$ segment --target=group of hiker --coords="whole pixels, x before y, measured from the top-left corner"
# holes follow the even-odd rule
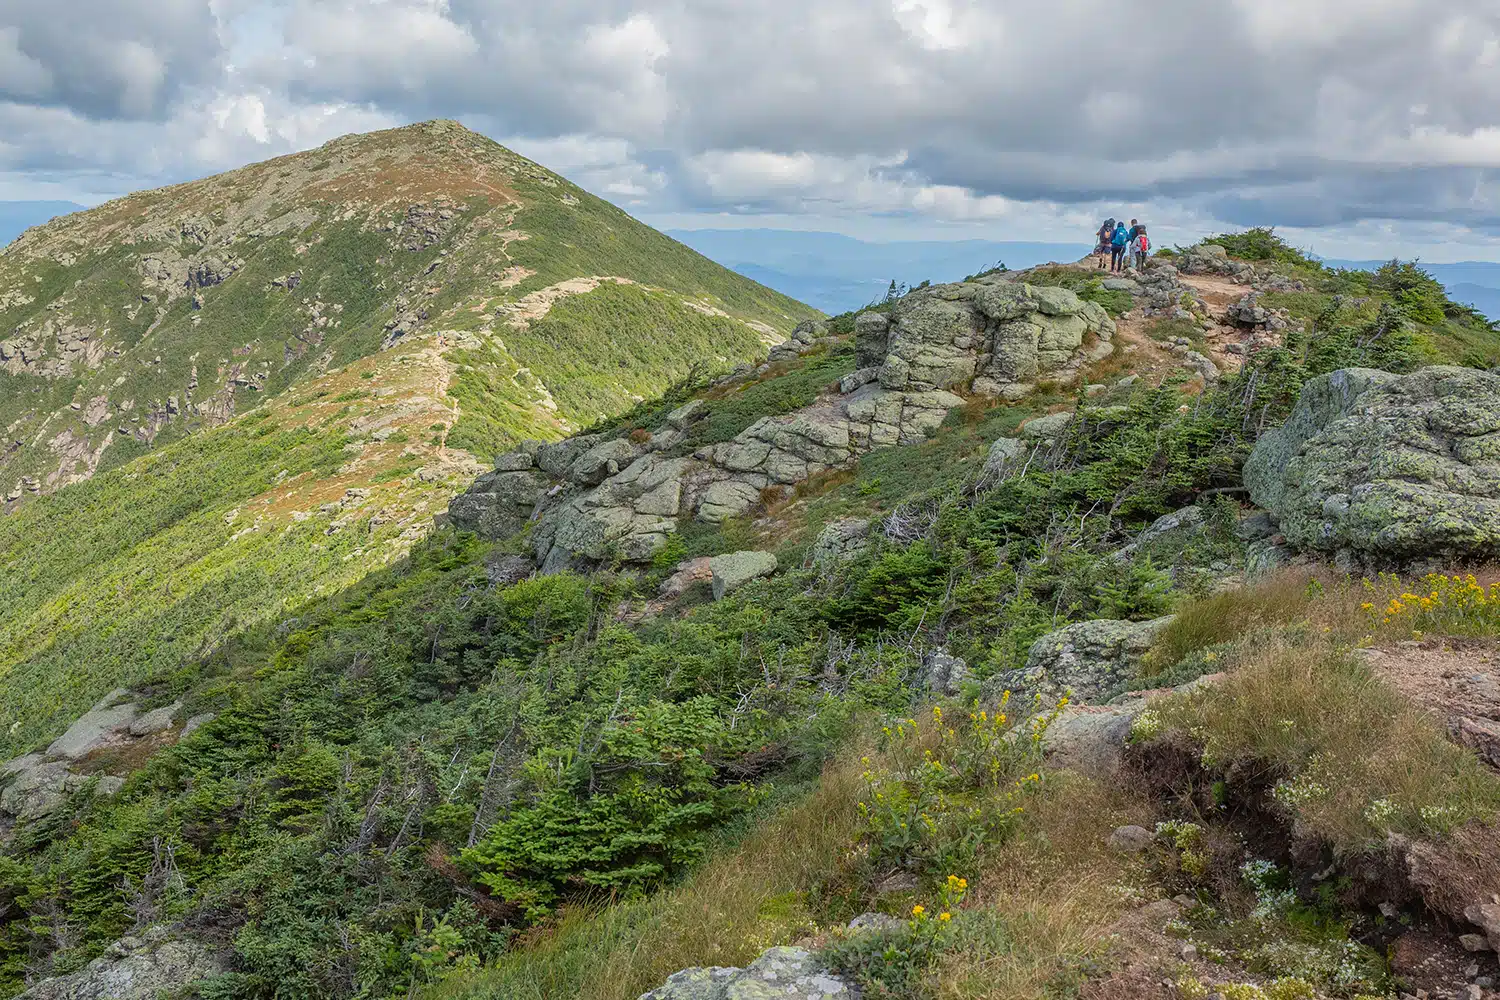
[[[1110,271],[1119,272],[1132,265],[1138,270],[1143,269],[1151,247],[1146,227],[1133,218],[1127,228],[1126,223],[1111,218],[1105,221],[1098,231],[1095,251],[1098,267],[1103,269],[1106,255],[1110,260]]]

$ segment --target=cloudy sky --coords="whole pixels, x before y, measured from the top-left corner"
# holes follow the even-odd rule
[[[459,118],[660,226],[807,227],[871,238],[1083,239],[1102,214],[1150,218],[1159,243],[1220,228],[1274,223],[1298,242],[1331,256],[1420,255],[1429,260],[1500,259],[1500,0],[618,0],[70,0],[0,0],[0,199],[70,199],[86,203],[316,145],[336,135],[434,117]]]

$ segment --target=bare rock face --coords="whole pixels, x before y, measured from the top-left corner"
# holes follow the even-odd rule
[[[520,530],[529,516],[538,519],[531,539],[543,573],[612,559],[647,562],[663,547],[683,517],[713,524],[748,514],[809,479],[848,466],[873,448],[918,444],[936,432],[949,412],[964,401],[954,390],[1018,398],[1031,391],[1036,378],[1070,379],[1088,362],[1111,353],[1115,325],[1103,308],[1065,289],[990,276],[973,282],[934,286],[911,293],[886,313],[870,311],[855,318],[856,370],[803,410],[763,417],[729,440],[702,447],[688,457],[680,453],[694,423],[714,405],[697,399],[667,415],[664,425],[642,440],[584,435],[501,457],[496,469],[449,506],[451,523],[499,539]],[[817,323],[809,323],[778,349],[788,357],[831,340]]]
[[[880,382],[886,389],[927,390],[969,389],[978,394],[1016,398],[1029,394],[1038,378],[1072,379],[1084,363],[1110,354],[1115,325],[1106,312],[1095,303],[1083,301],[1069,289],[1028,284],[990,276],[975,282],[938,286],[913,293],[900,301],[892,314],[886,335],[886,355],[881,365]]]

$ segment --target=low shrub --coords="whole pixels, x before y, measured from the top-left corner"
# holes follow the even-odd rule
[[[1040,785],[1041,740],[1053,715],[1008,715],[1009,692],[993,714],[976,708],[966,719],[945,720],[941,706],[933,708],[930,719],[898,719],[884,729],[886,742],[878,763],[867,760],[866,793],[858,807],[866,822],[861,842],[869,865],[886,870],[895,865],[921,874],[972,869],[982,846],[1001,844],[1014,828],[1028,796]]]

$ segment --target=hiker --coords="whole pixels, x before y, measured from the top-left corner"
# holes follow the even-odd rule
[[[1136,271],[1144,271],[1145,263],[1150,251],[1150,242],[1145,225],[1138,225],[1135,237],[1130,244],[1134,254]]]
[[[1105,221],[1096,235],[1096,246],[1094,252],[1097,258],[1096,262],[1099,269],[1104,269],[1106,255],[1110,253],[1111,242],[1115,225],[1115,219],[1111,218]]]
[[[1124,262],[1127,253],[1129,240],[1127,228],[1123,222],[1118,222],[1111,239],[1111,272],[1118,272],[1123,270]]]

